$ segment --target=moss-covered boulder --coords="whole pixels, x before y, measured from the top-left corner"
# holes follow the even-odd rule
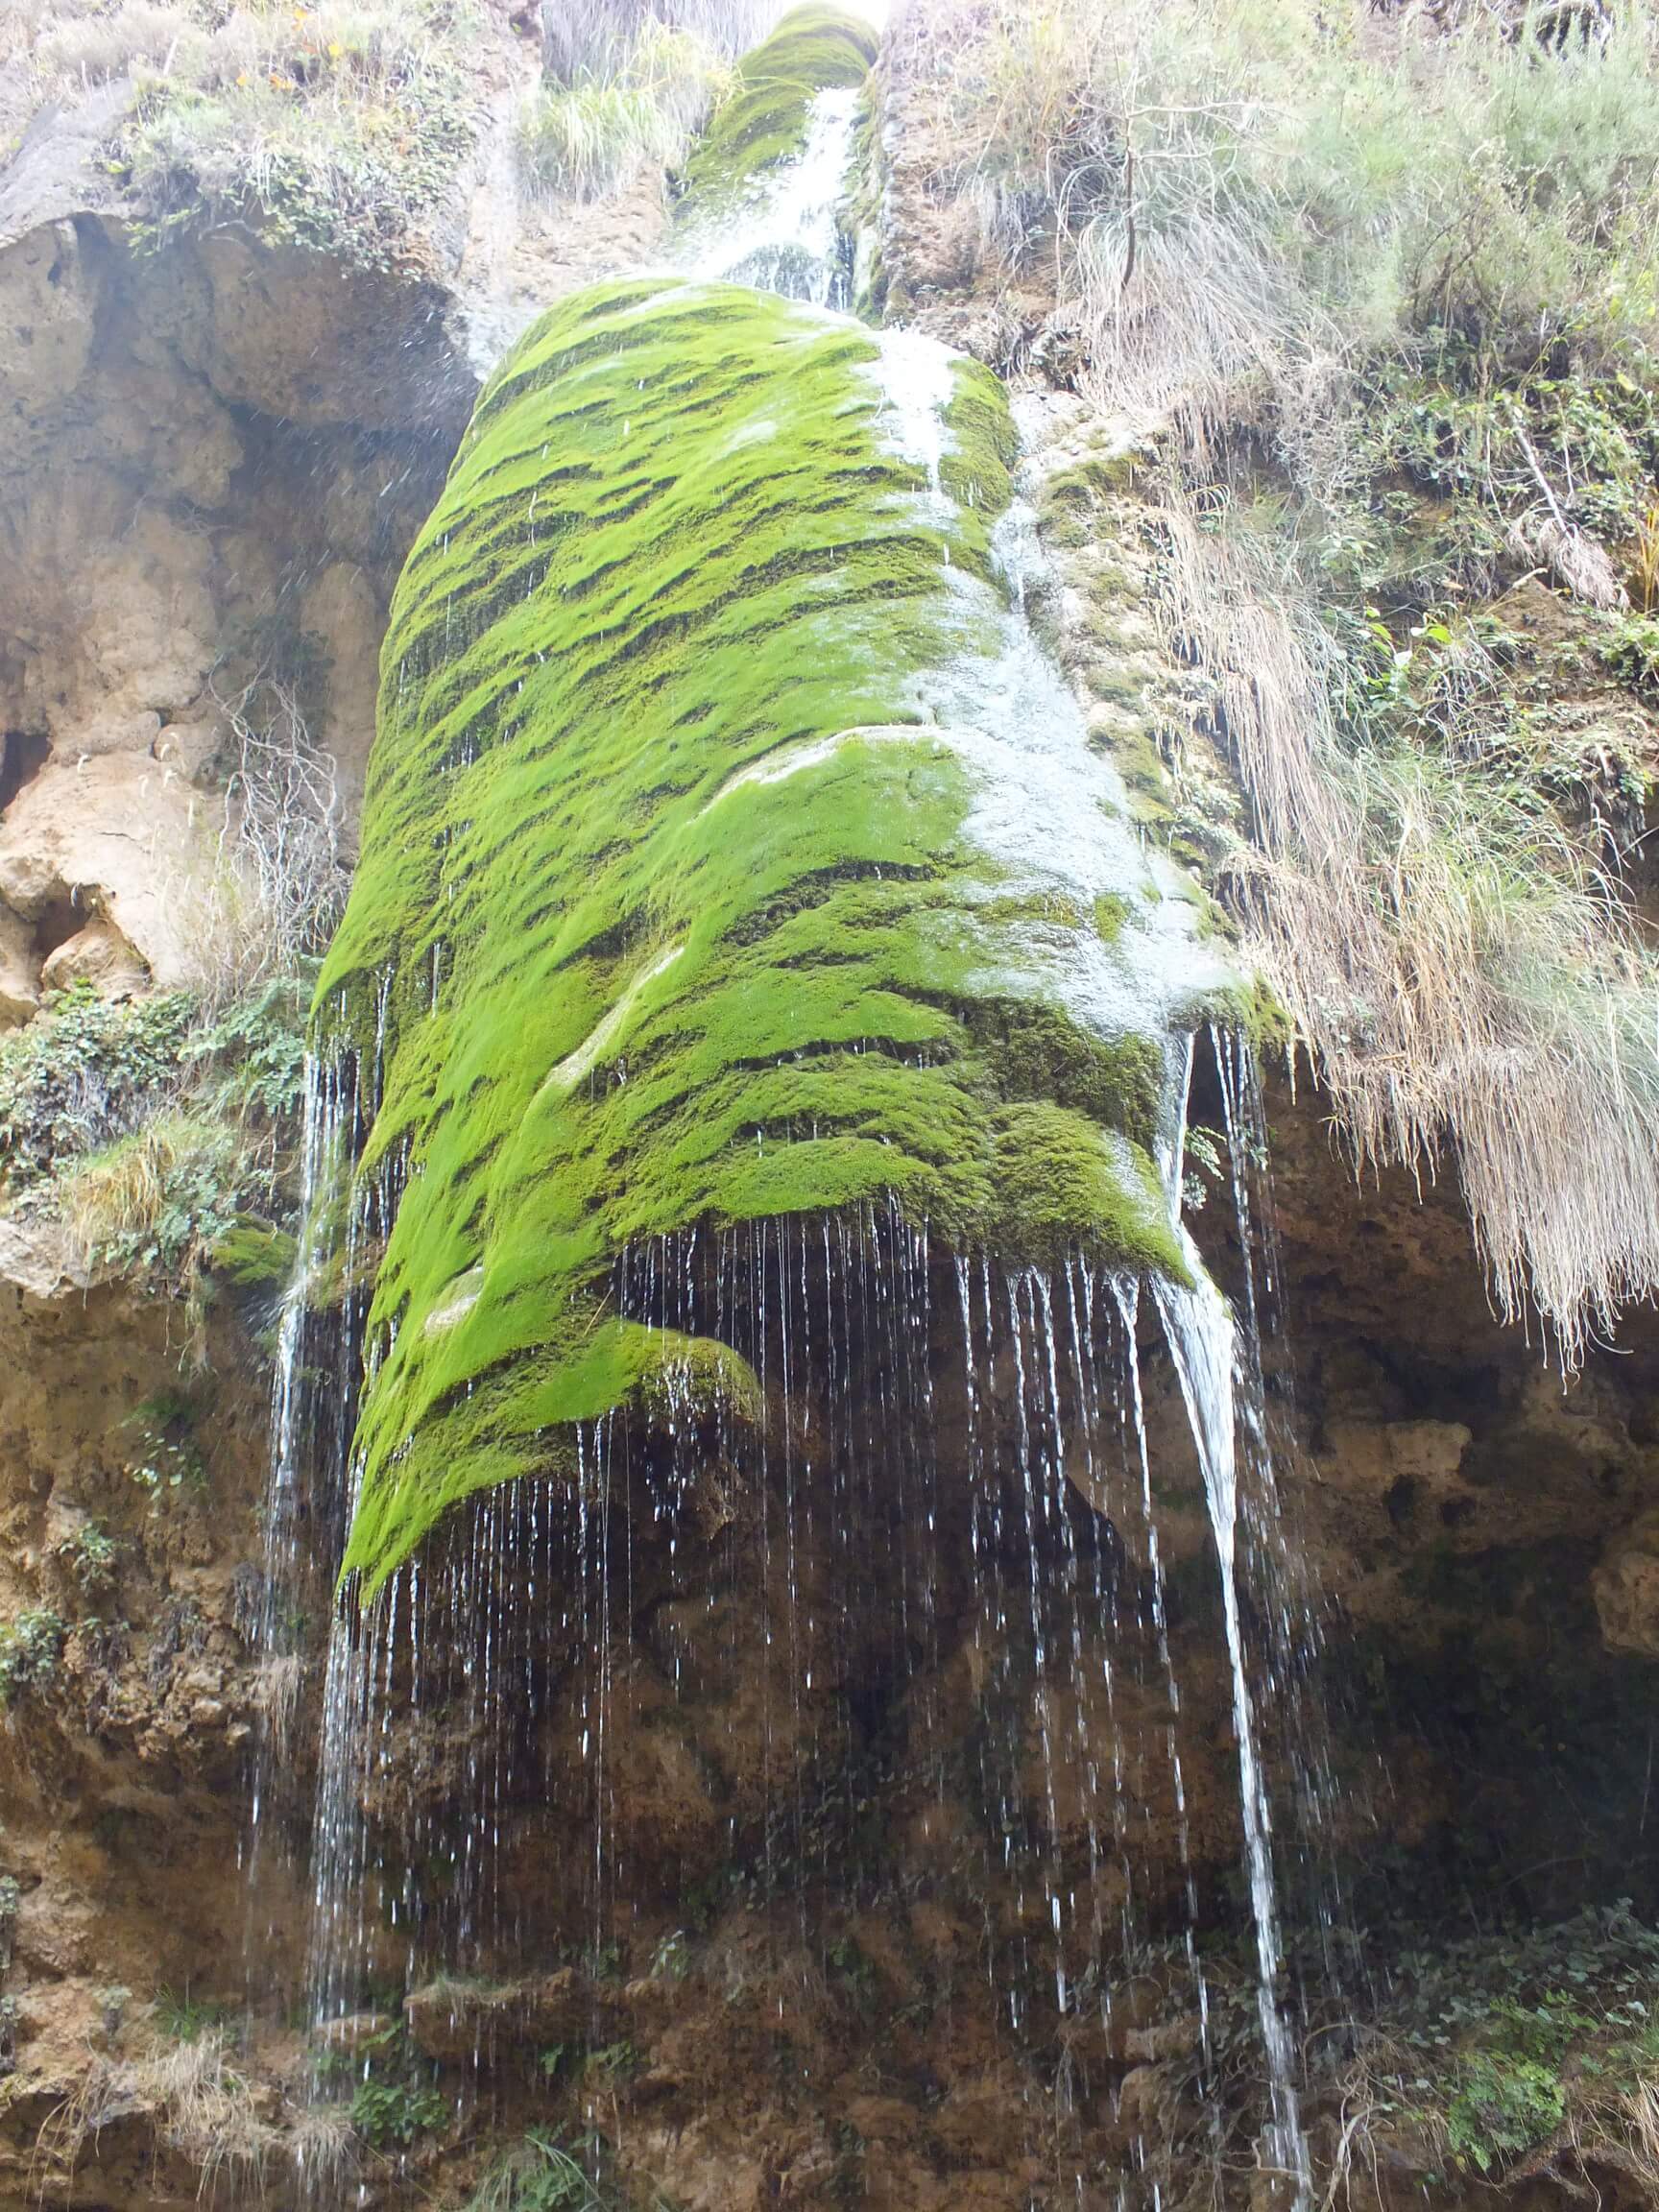
[[[621,1251],[678,1229],[892,1201],[956,1245],[1031,1260],[1084,1246],[1130,1268],[1178,1267],[1152,1164],[1170,1010],[1203,974],[1178,897],[1154,885],[1078,713],[1011,601],[1008,409],[994,376],[945,350],[739,288],[655,279],[611,284],[565,301],[531,331],[491,384],[395,597],[356,885],[323,977],[321,1002],[384,1074],[361,1168],[403,1187],[371,1316],[380,1357],[361,1405],[363,1489],[347,1562],[373,1585],[460,1495],[556,1462],[572,1431],[686,1364],[712,1378],[730,1357],[618,1316],[605,1295]]]
[[[814,1],[790,12],[767,39],[739,62],[735,90],[721,106],[685,165],[680,217],[698,219],[745,196],[768,172],[801,153],[806,145],[814,100],[824,92],[861,87],[877,54],[877,34],[857,12]]]

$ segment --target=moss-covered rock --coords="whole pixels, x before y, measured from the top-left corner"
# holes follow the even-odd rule
[[[813,0],[789,13],[773,34],[740,61],[735,91],[721,107],[685,165],[682,216],[700,216],[737,198],[772,169],[802,152],[807,140],[813,100],[822,92],[860,87],[877,55],[877,34],[857,13]]]
[[[665,1366],[741,1386],[732,1355],[649,1331],[607,1308],[612,1266],[629,1244],[684,1228],[893,1200],[953,1242],[1023,1262],[1083,1246],[1132,1268],[1178,1267],[1152,1168],[1166,1000],[1191,974],[1164,957],[1178,899],[1155,898],[1059,678],[1043,666],[998,574],[1012,442],[1003,393],[987,371],[942,351],[739,288],[651,280],[609,285],[564,303],[533,330],[493,381],[397,591],[387,643],[359,875],[321,988],[385,1077],[362,1168],[406,1162],[407,1185],[379,1274],[372,1320],[385,1351],[362,1403],[363,1490],[347,1563],[373,1583],[465,1492],[557,1461],[576,1422],[652,1396]],[[1109,891],[1125,918],[1108,944],[1094,915]]]

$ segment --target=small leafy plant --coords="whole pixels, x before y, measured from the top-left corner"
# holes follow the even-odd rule
[[[137,1454],[127,1469],[131,1479],[150,1495],[153,1505],[188,1485],[195,1489],[206,1488],[207,1469],[194,1435],[194,1409],[187,1399],[172,1391],[145,1401],[128,1417],[127,1426],[133,1431],[138,1441]]]
[[[54,1546],[53,1554],[60,1560],[86,1599],[98,1599],[112,1589],[117,1572],[118,1546],[97,1521],[90,1520]]]
[[[450,2117],[450,2105],[434,2083],[399,2023],[371,2037],[361,2047],[364,2070],[355,2086],[349,2112],[351,2127],[374,2149],[407,2149],[417,2136],[441,2128]]]
[[[555,2134],[534,2129],[492,2163],[467,2203],[466,2212],[623,2212],[624,2200],[605,2181],[609,2148],[600,2136],[590,2133],[569,2148]]]
[[[56,1612],[46,1609],[25,1611],[0,1626],[0,1710],[12,1710],[27,1697],[36,1695],[52,1682],[58,1671],[67,1634],[67,1624]]]

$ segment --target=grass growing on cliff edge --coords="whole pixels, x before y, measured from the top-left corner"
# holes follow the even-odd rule
[[[1215,684],[1214,716],[1254,805],[1253,840],[1235,845],[1222,867],[1228,898],[1334,1095],[1358,1161],[1455,1166],[1500,1310],[1512,1319],[1536,1307],[1570,1362],[1659,1278],[1659,1062],[1653,1034],[1659,977],[1599,836],[1573,830],[1534,781],[1447,756],[1398,685],[1401,652],[1380,624],[1335,627],[1319,618],[1308,582],[1255,532],[1174,515],[1169,524],[1170,621]]]
[[[643,171],[675,169],[685,156],[685,186],[693,201],[712,185],[724,193],[801,149],[805,139],[810,100],[820,90],[861,84],[876,55],[876,38],[861,19],[821,0],[792,10],[770,36],[732,67],[718,39],[693,27],[696,15],[682,9],[671,23],[648,15],[638,27],[589,47],[601,57],[560,72],[524,109],[519,128],[519,169],[532,191],[592,201],[630,183]]]
[[[109,164],[140,207],[142,234],[156,240],[209,217],[255,219],[268,235],[369,264],[392,263],[452,191],[476,129],[469,47],[478,28],[468,0],[344,0],[297,7],[257,0],[222,10],[180,1],[129,0],[119,8],[42,7],[18,11],[1,52],[36,104],[68,99],[99,83],[131,79],[132,102],[109,149]]]
[[[223,1264],[233,1280],[263,1287],[291,1247],[281,1233],[302,1086],[309,975],[280,977],[215,1014],[179,991],[108,1003],[84,983],[51,997],[27,1026],[0,1037],[0,1142],[6,1158],[0,1203],[7,1211],[64,1222],[88,1267],[108,1267],[167,1286],[200,1323],[205,1274]]]
[[[1651,19],[1634,5],[1616,10],[1603,36],[1572,36],[1551,46],[1480,10],[1443,32],[1412,20],[1396,31],[1302,0],[1271,10],[1229,0],[1118,7],[1100,0],[995,0],[985,8],[911,12],[916,36],[940,37],[941,100],[954,134],[955,176],[995,246],[1015,263],[1052,252],[1062,291],[1088,331],[1093,384],[1116,404],[1178,412],[1197,444],[1205,427],[1300,405],[1341,361],[1455,334],[1498,362],[1534,362],[1560,343],[1606,361],[1629,347],[1651,349],[1659,306],[1659,242],[1650,217],[1659,159],[1659,91]]]
[[[733,73],[718,52],[691,32],[652,22],[612,68],[576,71],[567,82],[554,81],[531,99],[520,116],[517,146],[520,176],[530,192],[590,203],[626,186],[646,170],[665,171],[678,163],[696,132],[733,86]]]

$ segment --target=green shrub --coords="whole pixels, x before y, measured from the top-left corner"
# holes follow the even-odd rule
[[[1648,694],[1659,694],[1659,620],[1649,616],[1631,616],[1617,624],[1601,649],[1607,665],[1633,687]]]
[[[406,2149],[418,2135],[442,2128],[450,2116],[450,2104],[434,2084],[430,2071],[413,2048],[400,2023],[395,2023],[367,2039],[354,2056],[363,2069],[354,2086],[348,2116],[353,2128],[371,2147]],[[337,2069],[348,2062],[346,2054],[332,2054],[330,2063]]]
[[[196,2043],[207,2032],[224,2025],[228,2016],[227,2009],[223,2005],[192,1997],[187,1987],[182,1993],[164,1986],[156,1991],[152,2008],[152,2018],[158,2031],[174,2042]]]
[[[1566,2107],[1565,2091],[1555,2071],[1546,2064],[1521,2057],[1480,2054],[1465,2061],[1448,2115],[1448,2143],[1456,2160],[1484,2174],[1549,2138],[1562,2123]]]
[[[6,1191],[13,1198],[38,1185],[62,1162],[84,1157],[132,1131],[178,1089],[195,1006],[190,995],[175,991],[125,1001],[105,1002],[84,982],[49,997],[41,1012],[22,1028],[0,1037],[0,1148],[5,1154]]]
[[[25,1612],[0,1625],[0,1709],[9,1710],[49,1686],[56,1674],[67,1634],[67,1624],[54,1611],[39,1609]]]
[[[112,165],[146,213],[138,243],[159,244],[177,230],[225,216],[249,220],[280,240],[373,266],[391,266],[412,232],[449,198],[476,132],[474,95],[466,63],[476,25],[466,0],[370,0],[368,4],[238,12],[212,37],[186,43],[166,75],[139,76],[132,108],[115,142]]]
[[[602,2146],[595,2137],[577,2147],[580,2156],[565,2147],[557,2137],[530,2129],[521,2141],[493,2160],[468,2201],[466,2212],[621,2212],[621,2199],[611,2194],[589,2169],[601,2165]]]
[[[449,2116],[449,2104],[436,2088],[400,2080],[389,2080],[373,2075],[357,2084],[349,2109],[351,2125],[375,2149],[407,2148],[418,2134],[440,2128]]]
[[[85,1598],[96,1598],[108,1591],[114,1584],[119,1550],[117,1545],[97,1521],[89,1521],[53,1547],[54,1554],[63,1562]]]

